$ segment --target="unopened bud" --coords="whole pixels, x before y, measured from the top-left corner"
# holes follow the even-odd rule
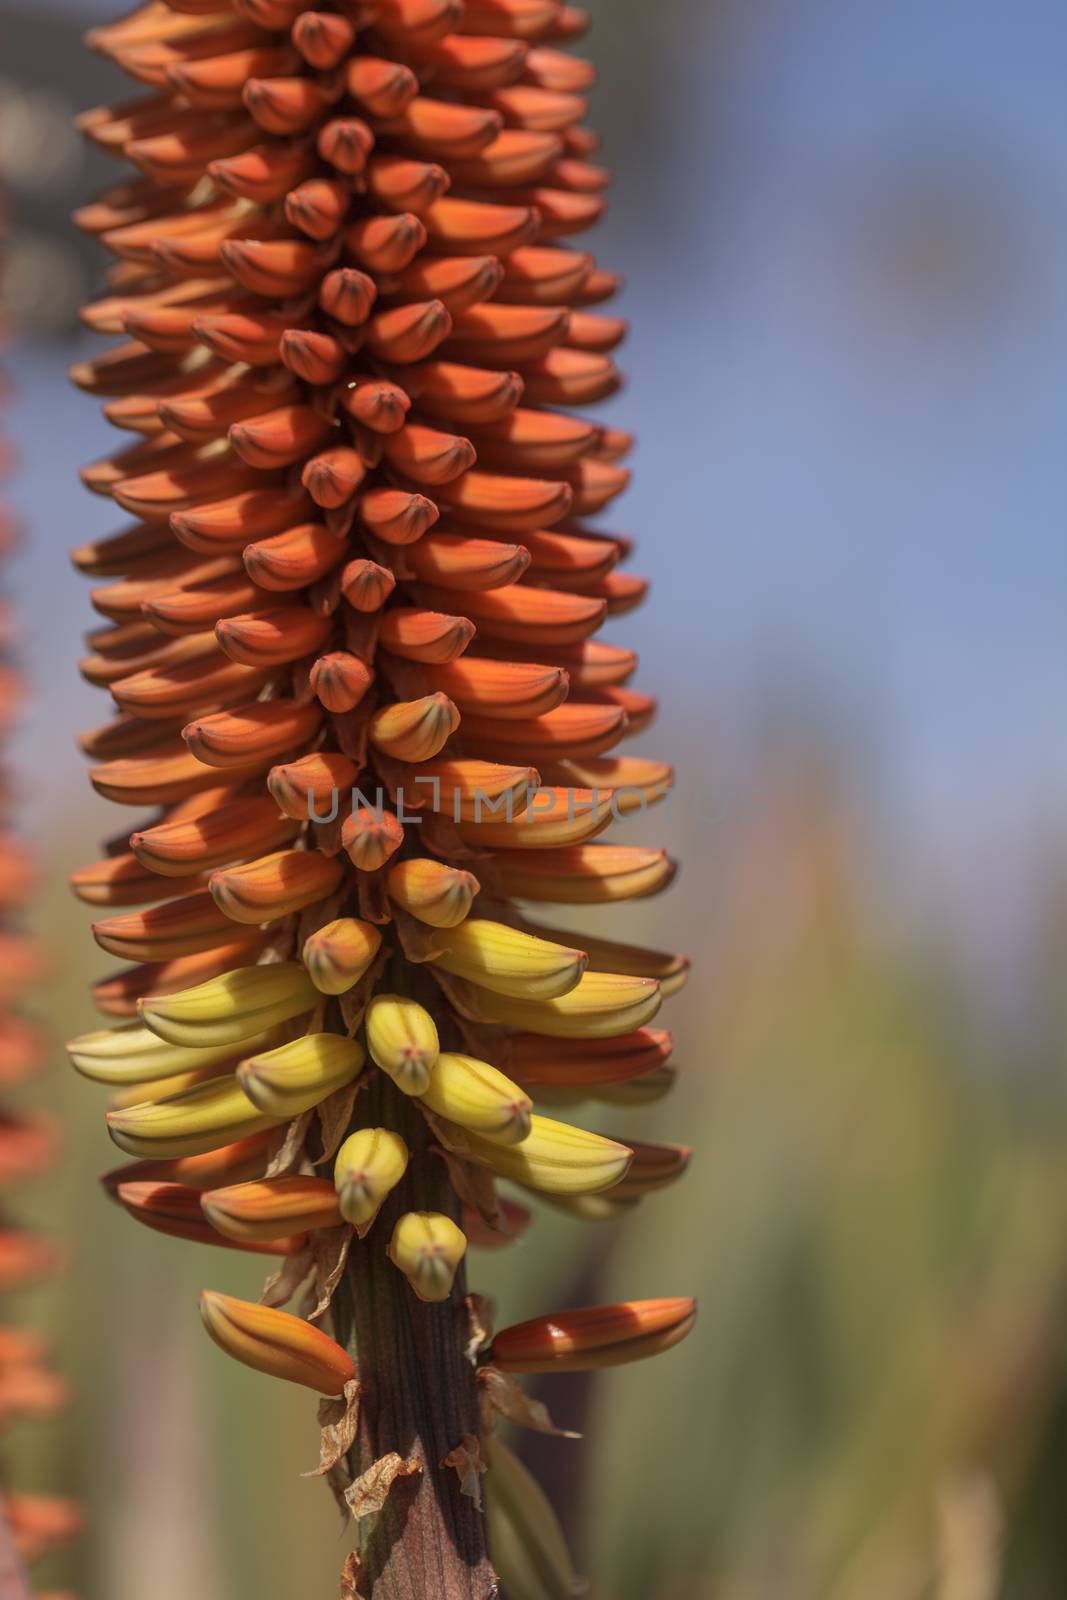
[[[117,1145],[131,1155],[153,1159],[195,1156],[245,1138],[283,1120],[265,1113],[254,1105],[235,1078],[228,1076],[214,1079],[173,1096],[107,1112],[108,1132]]]
[[[403,996],[383,994],[372,997],[366,1012],[366,1033],[369,1051],[376,1064],[387,1073],[404,1093],[418,1096],[425,1092],[440,1051],[437,1029],[432,1016],[423,1006]]]
[[[350,1135],[343,1143],[336,1158],[334,1176],[337,1198],[343,1218],[363,1233],[369,1228],[387,1196],[403,1177],[409,1161],[408,1146],[398,1134],[383,1128],[363,1128]]]
[[[441,1116],[488,1139],[510,1145],[521,1143],[530,1134],[532,1102],[522,1089],[490,1064],[465,1054],[442,1052],[432,1072],[428,1086],[421,1097],[424,1104]]]
[[[117,1197],[128,1213],[138,1221],[161,1233],[199,1243],[279,1255],[292,1255],[304,1245],[304,1227],[290,1226],[260,1240],[251,1235],[223,1237],[203,1210],[201,1191],[179,1183],[124,1182],[118,1186]]]
[[[441,1302],[449,1297],[459,1265],[467,1249],[466,1236],[451,1218],[436,1212],[408,1212],[397,1221],[388,1249],[389,1257],[407,1279],[418,1297],[425,1302]]]
[[[257,1303],[248,1302],[206,1289],[200,1296],[201,1315],[210,1337],[228,1354],[244,1364],[269,1375],[304,1385],[325,1395],[340,1395],[355,1375],[355,1365],[347,1353],[328,1336],[300,1317]]]
[[[429,858],[409,857],[394,864],[389,870],[388,883],[390,896],[403,909],[420,921],[437,928],[454,928],[467,917],[480,886],[474,874]]]
[[[520,1145],[504,1145],[470,1132],[465,1132],[463,1150],[473,1161],[510,1180],[552,1195],[594,1194],[617,1185],[626,1172],[632,1159],[629,1147],[580,1128],[535,1114],[531,1118],[530,1134]]]
[[[459,711],[445,694],[439,692],[408,702],[397,702],[382,709],[371,720],[369,731],[370,740],[375,747],[394,759],[413,763],[430,761],[438,755],[460,723]]]
[[[360,980],[374,961],[382,942],[382,934],[372,923],[349,917],[334,920],[318,930],[307,939],[303,947],[303,961],[315,986],[323,994],[336,995],[346,992]]]
[[[303,967],[296,961],[238,968],[178,993],[141,999],[137,1005],[143,1021],[152,1032],[172,1044],[202,1048],[228,1044],[245,1044],[265,1029],[309,1011],[318,1002],[318,993]]]
[[[696,1321],[696,1302],[691,1297],[643,1300],[574,1310],[536,1318],[501,1331],[493,1340],[491,1356],[494,1365],[510,1372],[586,1371],[640,1360],[667,1350],[687,1336]]]
[[[577,986],[588,963],[585,952],[536,937],[493,920],[469,917],[440,940],[433,957],[434,964],[446,971],[496,993],[524,1000],[551,1000],[570,993]]]
[[[197,1198],[210,1225],[227,1239],[241,1243],[262,1243],[341,1225],[341,1219],[333,1186],[325,1179],[299,1175],[291,1175],[235,1184],[198,1193]]]
[[[260,1110],[274,1117],[288,1119],[319,1104],[337,1089],[352,1081],[362,1069],[365,1054],[357,1041],[338,1034],[320,1033],[308,1035],[242,1061],[235,1076],[250,1100]]]

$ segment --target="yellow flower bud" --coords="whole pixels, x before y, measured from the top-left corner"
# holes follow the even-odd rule
[[[131,1023],[82,1035],[68,1043],[67,1050],[73,1065],[82,1075],[96,1082],[122,1086],[155,1083],[186,1073],[214,1067],[232,1060],[238,1053],[238,1047],[229,1042],[205,1048],[191,1048],[167,1043],[141,1023]],[[272,1036],[266,1031],[254,1040],[253,1048],[268,1047]]]
[[[308,1012],[319,1000],[318,993],[303,967],[295,961],[238,968],[175,994],[146,998],[138,1001],[138,1009],[147,1028],[170,1044],[203,1048],[229,1044],[242,1045],[270,1027]]]
[[[499,994],[525,1000],[550,1000],[567,994],[576,988],[588,963],[584,951],[545,940],[489,919],[468,918],[439,939],[433,961],[445,971]]]
[[[370,1227],[387,1196],[403,1177],[409,1160],[408,1146],[398,1134],[383,1128],[363,1128],[350,1135],[341,1146],[335,1162],[334,1181],[343,1218],[363,1233]]]
[[[369,734],[372,744],[394,759],[413,763],[430,761],[438,755],[460,723],[459,713],[450,699],[442,693],[435,693],[410,702],[395,702],[382,708],[370,721]]]
[[[506,1144],[517,1144],[529,1136],[531,1122],[532,1102],[522,1089],[490,1064],[464,1054],[444,1052],[439,1057],[430,1077],[429,1086],[421,1097],[424,1104],[441,1116],[488,1139]]]
[[[658,1012],[662,998],[659,983],[652,979],[586,971],[576,986],[558,998],[545,1000],[521,999],[494,993],[483,986],[472,990],[480,1020],[516,1029],[527,1030],[554,1038],[591,1039],[611,1037],[644,1027]]]
[[[237,1079],[253,1104],[271,1116],[287,1119],[313,1107],[358,1075],[364,1063],[364,1051],[356,1040],[332,1033],[310,1034],[242,1061],[237,1070]]]
[[[428,1302],[440,1302],[449,1298],[457,1270],[467,1248],[466,1235],[447,1215],[433,1212],[409,1212],[400,1217],[395,1227],[388,1249],[390,1259],[406,1277],[419,1298]]]
[[[529,1135],[520,1145],[502,1145],[470,1132],[463,1134],[463,1152],[479,1164],[512,1181],[549,1194],[570,1196],[596,1193],[617,1184],[630,1166],[632,1153],[628,1147],[583,1129],[534,1114]]]
[[[396,995],[381,994],[373,997],[366,1010],[366,1034],[369,1051],[376,1064],[389,1075],[402,1091],[410,1095],[422,1095],[428,1086],[431,1071],[437,1061],[440,1049],[436,1026],[430,1013],[415,1001]]]
[[[167,1158],[191,1156],[215,1150],[276,1124],[281,1118],[265,1113],[253,1103],[233,1076],[213,1079],[173,1096],[107,1112],[108,1131],[117,1146],[136,1157]]]

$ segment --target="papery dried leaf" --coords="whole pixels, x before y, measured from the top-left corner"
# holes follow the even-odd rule
[[[460,1493],[471,1498],[478,1512],[482,1510],[481,1476],[488,1470],[481,1456],[478,1438],[468,1433],[459,1444],[442,1459],[441,1466],[455,1470],[460,1480]]]
[[[485,1169],[474,1165],[444,1144],[440,1120],[424,1110],[424,1114],[437,1136],[442,1142],[435,1152],[445,1162],[452,1187],[463,1202],[477,1212],[488,1227],[498,1231],[501,1226],[501,1212],[492,1175]]]
[[[260,1298],[261,1303],[273,1308],[281,1307],[290,1301],[313,1270],[315,1265],[312,1249],[309,1245],[296,1255],[285,1258],[279,1268],[269,1276],[264,1285]]]
[[[359,1092],[367,1080],[368,1075],[364,1073],[348,1084],[335,1091],[316,1108],[323,1151],[312,1165],[320,1166],[333,1158],[345,1136]]]
[[[360,1522],[364,1517],[378,1513],[385,1504],[393,1484],[399,1478],[408,1477],[422,1470],[422,1464],[415,1458],[404,1459],[397,1452],[391,1452],[376,1461],[356,1479],[346,1493],[345,1498],[353,1520]]]
[[[297,1170],[304,1158],[304,1149],[306,1138],[312,1115],[312,1111],[305,1111],[291,1121],[286,1127],[284,1139],[265,1170],[264,1176],[268,1178],[287,1175]]]
[[[327,1397],[319,1402],[318,1419],[321,1428],[319,1465],[302,1477],[325,1476],[336,1468],[352,1447],[357,1433],[359,1400],[362,1389],[357,1377],[346,1383],[342,1396],[335,1398]]]
[[[471,1293],[466,1296],[464,1303],[467,1311],[471,1336],[466,1348],[466,1357],[474,1365],[480,1351],[488,1346],[491,1341],[493,1333],[494,1305],[490,1297],[475,1293]]]
[[[352,1230],[346,1225],[336,1228],[318,1231],[310,1236],[310,1246],[315,1272],[313,1291],[315,1298],[314,1307],[306,1313],[308,1321],[315,1322],[327,1311],[343,1273],[352,1239]]]
[[[389,959],[388,951],[382,949],[357,983],[349,990],[337,997],[346,1029],[350,1035],[354,1035],[362,1023],[366,1006],[374,991]],[[368,917],[368,921],[380,920]],[[361,880],[368,875],[361,874]]]
[[[363,1564],[357,1552],[350,1552],[345,1561],[341,1572],[339,1600],[365,1600],[359,1588],[362,1577]]]
[[[490,1433],[494,1430],[498,1414],[517,1424],[541,1433],[573,1439],[582,1437],[579,1433],[559,1428],[553,1423],[545,1404],[530,1397],[515,1378],[488,1364],[478,1372],[480,1414],[483,1433]]]
[[[405,957],[415,965],[434,961],[446,948],[446,933],[418,920],[398,906],[394,905],[393,920]]]

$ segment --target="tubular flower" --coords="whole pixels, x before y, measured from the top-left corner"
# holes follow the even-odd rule
[[[689,1298],[629,1302],[625,1304],[583,1309],[535,1319],[500,1332],[493,1340],[492,1360],[505,1371],[520,1372],[579,1371],[636,1361],[680,1342],[690,1332],[696,1317],[695,1302]]]
[[[0,1434],[21,1421],[50,1421],[67,1406],[66,1384],[52,1368],[45,1343],[29,1329],[8,1325],[21,1291],[53,1276],[62,1268],[64,1257],[55,1240],[32,1231],[19,1222],[12,1199],[26,1185],[49,1170],[58,1156],[58,1141],[51,1121],[37,1112],[10,1108],[0,1101]],[[36,867],[12,819],[5,772],[0,796],[0,1096],[29,1082],[40,1067],[46,1048],[35,1027],[18,1013],[20,993],[42,976],[41,952],[21,926],[21,916],[35,889]],[[65,1498],[22,1493],[11,1484],[5,1459],[0,1487],[0,1587],[15,1600],[31,1596],[31,1586],[24,1570],[44,1554],[72,1539],[81,1527],[81,1509]],[[20,675],[7,656],[8,619],[6,599],[0,598],[4,637],[0,649],[0,744],[7,744],[22,694]],[[6,559],[18,539],[16,520],[0,498],[0,562]],[[0,494],[11,463],[6,441],[0,433]],[[6,211],[5,195],[0,191],[0,273],[2,277]],[[0,412],[7,406],[6,378],[0,368]],[[7,324],[0,306],[0,351],[7,341]]]
[[[120,532],[74,552],[100,618],[81,670],[113,696],[118,715],[83,738],[98,793],[145,811],[124,844],[74,876],[100,945],[130,964],[93,991],[112,1027],[72,1043],[77,1070],[122,1091],[107,1117],[113,1140],[139,1160],[104,1181],[134,1216],[182,1237],[286,1251],[309,1239],[270,1291],[282,1295],[306,1260],[341,1355],[325,1355],[313,1324],[209,1294],[204,1319],[222,1348],[258,1368],[340,1393],[359,1370],[366,1381],[343,1471],[357,1500],[374,1465],[399,1459],[413,1482],[361,1524],[361,1594],[414,1593],[433,1548],[441,1593],[472,1598],[493,1588],[485,1516],[448,1465],[490,1430],[462,1316],[466,1245],[506,1245],[531,1218],[500,1182],[585,1217],[615,1216],[685,1170],[679,1147],[632,1146],[542,1114],[587,1098],[640,1106],[670,1088],[670,1036],[651,1025],[688,970],[684,958],[552,928],[515,904],[604,907],[658,893],[675,872],[665,851],[612,842],[611,824],[664,797],[671,768],[618,750],[653,719],[655,702],[630,686],[637,657],[597,632],[643,599],[646,584],[620,570],[631,541],[589,523],[627,486],[630,436],[585,414],[620,385],[612,354],[626,326],[602,309],[618,281],[572,240],[601,216],[608,179],[584,120],[593,69],[565,49],[586,22],[565,0],[351,0],[311,12],[297,0],[154,0],[89,38],[143,87],[135,97],[82,115],[85,137],[129,164],[120,181],[77,215],[115,259],[108,286],[84,320],[115,342],[72,374],[129,438],[82,477],[127,516]],[[595,1366],[668,1346],[681,1323],[632,1332],[635,1303],[574,1334],[576,1359]],[[539,1509],[496,1519],[516,1594],[516,1562],[566,1572]],[[475,1359],[506,1386],[515,1329]]]

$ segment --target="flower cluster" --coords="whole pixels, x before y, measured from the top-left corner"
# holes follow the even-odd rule
[[[82,116],[86,136],[136,169],[77,216],[115,257],[107,294],[84,311],[88,327],[121,340],[73,375],[135,441],[82,476],[133,519],[114,536],[75,551],[102,618],[82,671],[113,696],[117,717],[84,737],[96,790],[122,805],[157,808],[73,885],[100,913],[96,942],[131,965],[96,986],[96,1002],[118,1025],[73,1041],[74,1066],[121,1091],[107,1118],[113,1141],[139,1161],[108,1181],[133,1216],[168,1233],[285,1258],[261,1306],[206,1292],[202,1312],[212,1338],[244,1363],[340,1397],[404,1358],[356,1327],[345,1348],[316,1326],[342,1281],[360,1306],[364,1276],[395,1272],[411,1309],[461,1342],[466,1246],[507,1243],[529,1212],[495,1192],[498,1178],[582,1216],[614,1216],[685,1170],[686,1148],[612,1140],[544,1113],[588,1100],[642,1106],[670,1089],[670,1037],[651,1023],[687,971],[683,958],[560,930],[535,919],[538,906],[610,906],[664,889],[674,871],[665,851],[601,841],[613,821],[667,793],[671,769],[615,750],[653,718],[654,701],[629,686],[635,653],[594,635],[642,599],[646,583],[622,570],[630,542],[586,523],[625,488],[630,437],[579,410],[615,392],[622,321],[600,310],[618,280],[569,241],[601,216],[607,179],[584,121],[591,67],[562,48],[585,28],[583,13],[557,0],[351,0],[315,12],[287,0],[152,0],[89,40],[145,87],[135,98]],[[612,1364],[663,1349],[689,1331],[693,1304],[672,1299],[568,1314],[474,1340],[469,1395],[516,1406],[514,1373]],[[546,1523],[515,1511],[523,1469],[489,1436],[494,1405],[482,1405],[482,1425],[447,1457],[475,1502],[487,1453],[495,1564],[514,1569]],[[346,1502],[356,1517],[380,1508],[394,1476],[371,1430],[346,1440]],[[313,1267],[317,1280],[302,1318],[278,1309]],[[426,1449],[412,1457],[424,1479],[442,1470]]]
[[[9,1323],[13,1297],[47,1280],[62,1267],[62,1252],[55,1240],[25,1227],[8,1213],[6,1197],[49,1169],[57,1155],[55,1131],[50,1120],[39,1113],[0,1105],[0,1193],[5,1201],[0,1216],[0,1432],[23,1420],[48,1420],[58,1415],[68,1402],[65,1382],[51,1367],[45,1341],[29,1327]],[[18,916],[34,887],[34,867],[11,825],[10,774],[3,769],[0,777],[0,1095],[19,1090],[39,1069],[45,1050],[36,1028],[17,1012],[19,996],[41,976],[42,960],[37,944],[18,926]],[[0,1591],[18,1600],[31,1593],[21,1569],[74,1537],[81,1525],[80,1509],[68,1498],[7,1487],[7,1461],[0,1487]],[[5,660],[0,663],[0,742],[6,743],[22,692],[18,675]],[[16,538],[16,522],[7,507],[0,502],[0,560],[6,559]],[[0,484],[6,476],[10,462],[4,439],[0,436]],[[0,615],[0,645],[8,647],[9,617],[5,606]],[[0,250],[3,242],[3,198],[0,194]],[[0,407],[8,400],[0,372]],[[7,335],[0,310],[0,345]]]

